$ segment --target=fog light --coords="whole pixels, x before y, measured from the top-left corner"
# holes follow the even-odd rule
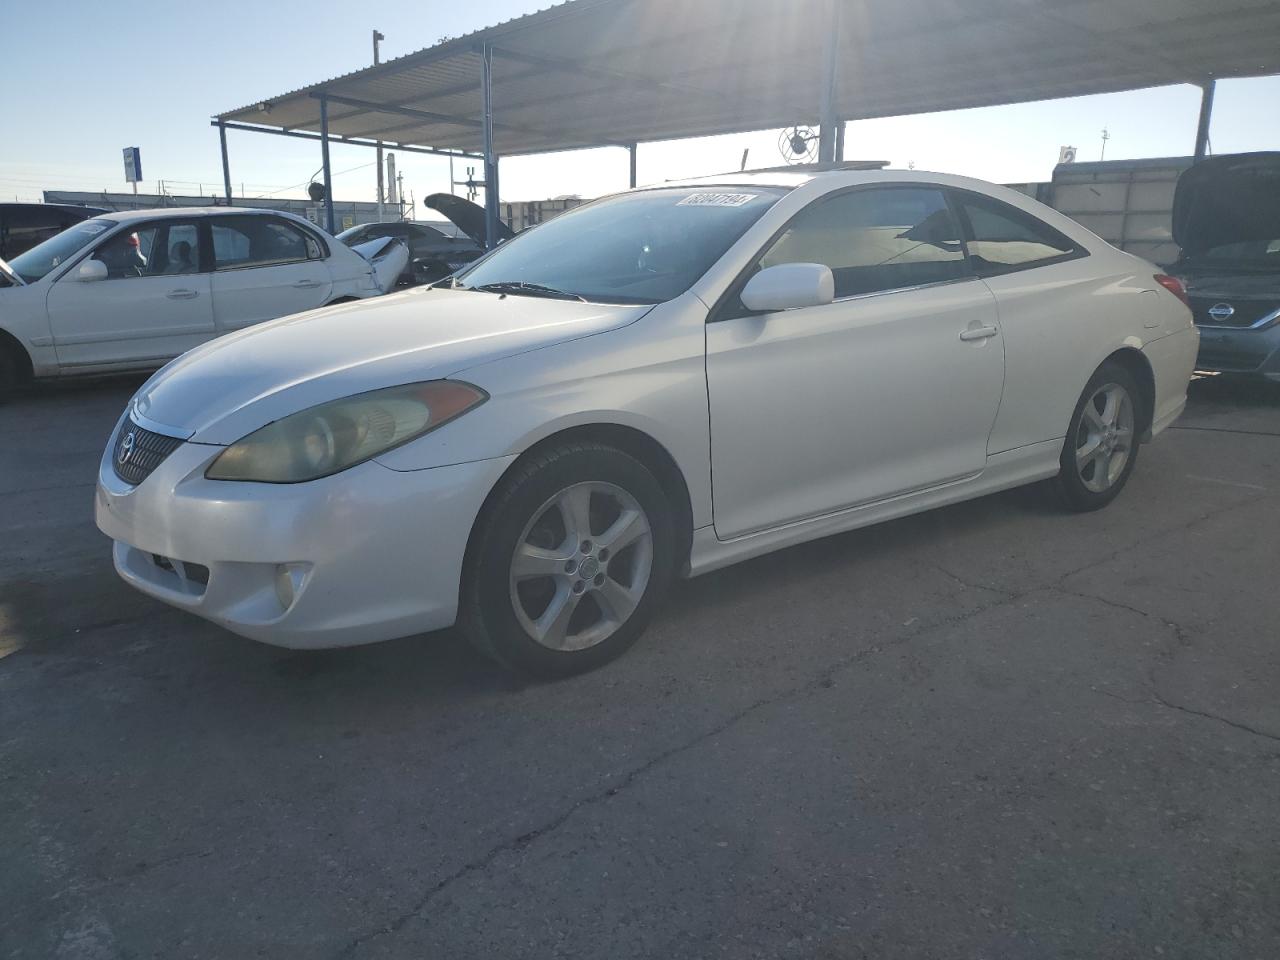
[[[302,589],[309,565],[292,563],[294,564],[282,564],[277,566],[275,578],[275,588],[278,601],[285,612],[292,606]]]

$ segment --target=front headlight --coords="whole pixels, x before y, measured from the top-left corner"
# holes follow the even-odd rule
[[[489,395],[475,386],[458,381],[438,380],[382,389],[322,404],[273,422],[227,447],[206,470],[207,479],[294,484],[334,474],[424,435],[483,402]]]

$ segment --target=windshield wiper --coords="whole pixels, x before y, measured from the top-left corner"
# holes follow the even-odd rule
[[[576,294],[564,291],[545,285],[520,281],[500,281],[471,287],[464,287],[460,288],[485,292],[565,299],[586,302],[584,298]]]

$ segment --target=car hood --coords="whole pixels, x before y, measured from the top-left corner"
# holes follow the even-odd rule
[[[159,371],[136,395],[132,408],[144,417],[196,442],[226,445],[271,422],[310,406],[387,386],[446,377],[482,363],[620,327],[642,317],[651,306],[621,306],[438,289],[419,289],[294,315],[225,336],[188,352]]]
[[[486,218],[485,209],[477,204],[455,195],[444,193],[428,195],[423,202],[428,207],[442,214],[459,228],[483,250],[486,246]],[[498,220],[498,241],[503,242],[514,237],[514,233],[508,225]]]
[[[1185,257],[1191,257],[1210,248],[1231,243],[1274,239],[1280,236],[1280,152],[1260,152],[1220,156],[1204,160],[1184,172],[1179,178],[1175,193],[1172,218],[1173,237]]]

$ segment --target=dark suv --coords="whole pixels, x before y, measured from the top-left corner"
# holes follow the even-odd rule
[[[1197,368],[1209,371],[1252,374],[1280,381],[1280,151],[1217,156],[1200,162],[1183,173],[1177,185],[1173,214],[1173,232],[1182,254],[1171,270],[1184,281],[1201,338]]]
[[[0,203],[0,259],[9,260],[52,237],[63,230],[82,221],[109,212],[102,209],[84,206],[35,203]]]

